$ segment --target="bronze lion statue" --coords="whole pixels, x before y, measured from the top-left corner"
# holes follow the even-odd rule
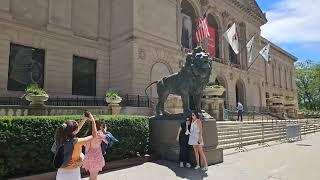
[[[212,59],[208,55],[203,48],[197,46],[192,52],[187,55],[185,64],[179,72],[162,78],[161,80],[153,82],[146,88],[145,92],[147,95],[147,89],[153,84],[157,84],[158,102],[156,106],[156,116],[168,114],[164,109],[165,102],[170,94],[181,96],[182,101],[183,105],[183,114],[190,114],[189,100],[192,96],[195,107],[195,110],[199,112],[201,111],[201,99],[203,91],[209,81],[209,78],[211,74],[212,66]]]

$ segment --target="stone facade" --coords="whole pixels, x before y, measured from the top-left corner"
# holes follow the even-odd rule
[[[129,0],[123,1],[101,0],[41,0],[1,0],[0,5],[0,92],[1,96],[16,96],[24,92],[8,91],[7,86],[9,62],[10,42],[45,50],[45,71],[44,86],[52,96],[72,96],[72,59],[73,55],[94,59],[97,63],[96,76],[96,96],[103,96],[108,88],[116,89],[122,94],[137,94],[144,95],[145,87],[151,82],[161,77],[178,71],[184,62],[186,53],[181,44],[182,11],[192,12],[194,19],[198,18],[206,11],[214,19],[217,30],[218,56],[214,59],[217,61],[230,62],[229,46],[222,35],[233,22],[237,24],[240,43],[240,48],[244,49],[247,41],[254,35],[256,36],[254,51],[255,56],[268,40],[260,37],[260,27],[268,21],[254,0],[141,0],[137,1]],[[217,80],[227,88],[225,96],[226,104],[235,105],[237,100],[249,106],[266,106],[266,91],[270,94],[280,94],[297,98],[296,87],[294,83],[294,69],[293,64],[297,59],[273,44],[271,54],[273,61],[268,66],[263,59],[259,56],[248,72],[247,54],[243,50],[238,57],[236,66],[225,63],[215,62],[211,81]],[[150,91],[151,96],[156,97],[154,87]],[[276,71],[273,78],[272,71]],[[202,44],[206,47],[206,41]]]

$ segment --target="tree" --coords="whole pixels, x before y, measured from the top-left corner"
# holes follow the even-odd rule
[[[311,60],[308,60],[304,62],[298,62],[295,67],[296,69],[296,84],[298,89],[299,101],[299,105],[303,108],[310,110],[316,111],[320,110],[320,64],[313,63]]]

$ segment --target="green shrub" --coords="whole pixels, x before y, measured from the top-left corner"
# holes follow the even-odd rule
[[[32,84],[28,86],[26,90],[26,94],[33,95],[46,95],[47,93],[45,90],[37,86],[39,85],[36,84]]]
[[[0,179],[4,178],[22,176],[47,172],[54,170],[52,163],[52,157],[53,155],[50,150],[54,140],[55,129],[62,123],[67,120],[77,119],[81,120],[81,116],[55,116],[45,117],[26,116],[24,117],[0,117]],[[141,154],[145,154],[148,149],[148,142],[149,132],[148,121],[145,117],[139,116],[95,116],[95,119],[104,121],[108,124],[108,128],[120,142],[115,144],[107,153],[107,160],[119,160],[134,156],[138,153]],[[86,122],[80,133],[79,138],[83,135],[89,126],[89,122]]]

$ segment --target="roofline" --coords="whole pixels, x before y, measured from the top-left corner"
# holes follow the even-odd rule
[[[292,59],[293,59],[294,62],[298,61],[298,58],[290,53],[286,51],[280,47],[270,41],[262,36],[260,36],[261,40],[266,43],[268,43],[274,48],[284,54]]]

